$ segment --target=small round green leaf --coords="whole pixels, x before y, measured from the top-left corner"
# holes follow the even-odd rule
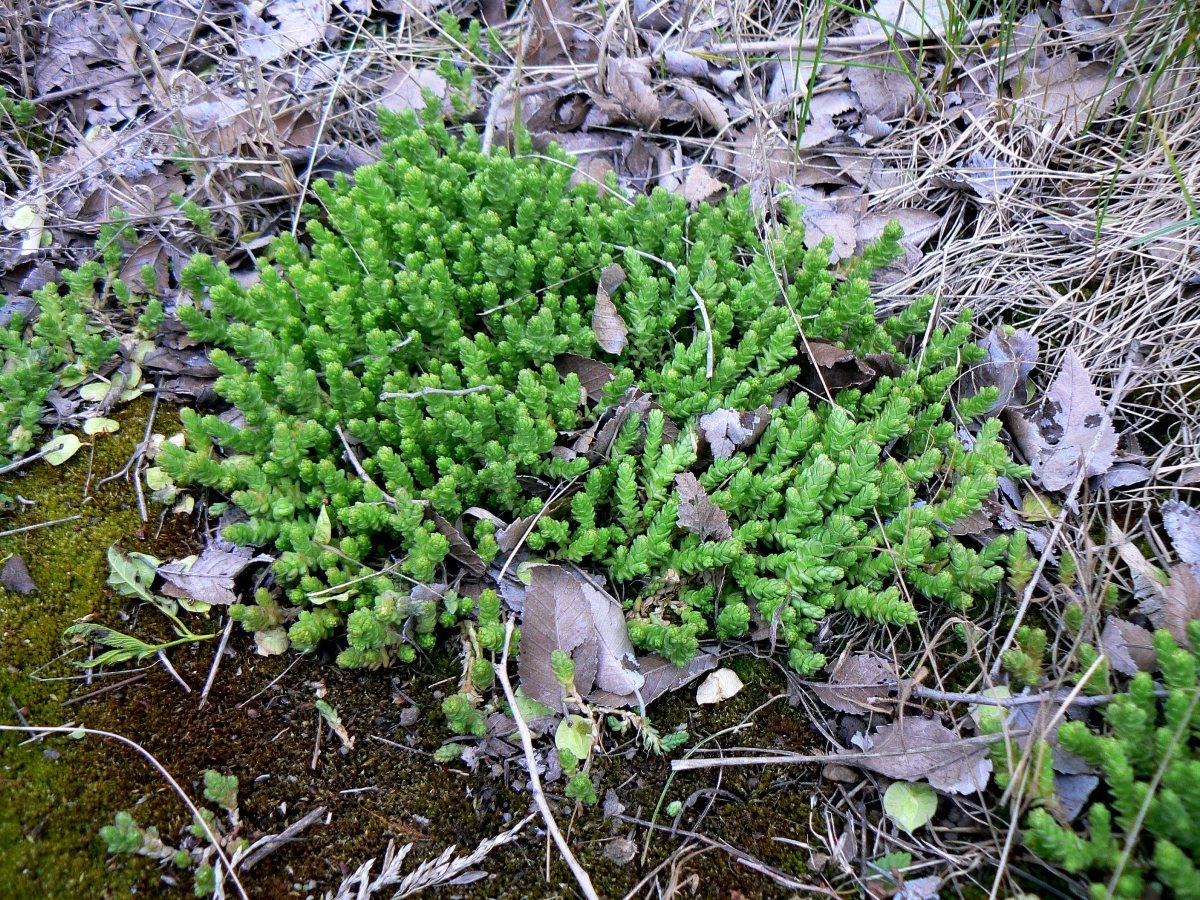
[[[73,434],[63,434],[48,441],[43,447],[45,453],[44,460],[51,465],[57,466],[66,461],[78,451],[81,445],[79,438]]]
[[[911,833],[929,822],[936,811],[938,801],[936,792],[930,785],[923,783],[894,782],[884,794],[883,803],[884,809],[889,818],[905,831]]]
[[[116,420],[110,418],[97,416],[85,420],[82,427],[85,434],[92,436],[99,434],[109,434],[114,433],[119,430],[120,426]]]
[[[590,723],[584,718],[579,716],[570,716],[559,723],[555,736],[555,745],[558,750],[568,750],[579,760],[587,760],[592,744],[592,732]]]

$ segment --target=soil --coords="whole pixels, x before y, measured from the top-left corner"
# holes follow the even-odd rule
[[[439,709],[442,692],[453,689],[458,672],[449,652],[377,674],[339,670],[329,655],[260,657],[248,637],[235,630],[204,709],[198,699],[218,645],[216,639],[172,650],[169,658],[191,693],[156,663],[119,688],[115,672],[87,683],[67,657],[63,629],[85,616],[140,635],[166,636],[165,619],[106,589],[106,550],[113,542],[167,559],[198,551],[203,542],[196,522],[152,505],[149,525],[141,523],[131,484],[121,479],[99,487],[98,480],[122,467],[142,434],[149,404],[141,402],[124,411],[118,434],[100,437],[60,468],[38,463],[0,482],[0,491],[36,502],[0,518],[0,531],[77,514],[81,519],[0,539],[0,559],[21,553],[40,591],[26,597],[0,588],[0,722],[46,725],[81,724],[122,734],[148,749],[198,801],[205,768],[238,775],[243,833],[250,838],[280,831],[320,804],[326,818],[242,876],[251,897],[319,897],[369,858],[379,858],[388,842],[413,843],[406,871],[454,844],[465,852],[509,827],[533,808],[519,755],[472,772],[463,763],[437,764],[431,756],[447,737]],[[127,747],[99,738],[30,740],[0,734],[0,893],[13,898],[190,896],[190,878],[141,858],[109,858],[97,831],[122,809],[176,843],[190,822],[181,801],[148,763]],[[804,882],[819,786],[815,769],[800,767],[739,768],[670,775],[669,763],[625,742],[594,764],[598,794],[614,790],[627,816],[689,831],[702,815],[704,832]],[[738,696],[715,707],[696,708],[690,689],[665,697],[649,708],[652,721],[664,731],[685,722],[694,743],[742,723],[746,725],[713,741],[805,752],[817,743],[803,715],[787,705],[783,675],[761,660],[742,658],[732,663],[748,686]],[[642,827],[563,801],[563,780],[546,786],[559,821],[602,897],[620,897],[671,855],[686,837]],[[479,867],[488,875],[467,885],[440,888],[443,896],[503,898],[577,896],[576,885],[555,851],[546,875],[546,836],[535,818],[516,842],[494,850]],[[695,843],[703,852],[657,871],[659,883],[695,877],[696,897],[786,896],[788,892],[719,849]],[[344,751],[313,707],[319,693],[334,706],[356,743]],[[223,615],[188,619],[197,632],[220,631]],[[638,853],[627,863],[614,858],[623,838],[632,840]],[[170,434],[174,414],[160,410],[154,428]],[[664,812],[673,799],[687,804],[676,822]]]

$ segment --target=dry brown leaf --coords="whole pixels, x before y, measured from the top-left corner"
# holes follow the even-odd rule
[[[242,4],[244,30],[240,48],[261,63],[274,61],[292,52],[309,46],[323,38],[330,20],[331,0],[269,0],[261,8],[262,15],[256,14],[250,6]]]
[[[965,794],[983,791],[993,767],[985,745],[962,745],[960,736],[936,720],[912,717],[880,727],[872,736],[856,735],[852,742],[871,755],[904,751],[903,755],[885,756],[845,754],[844,762],[873,771],[896,780],[915,781],[924,778],[936,789],[950,793]]]
[[[468,572],[477,577],[481,577],[487,573],[488,567],[461,530],[452,524],[429,506],[428,511],[439,533],[446,537],[449,545],[449,555],[463,565]]]
[[[39,591],[21,554],[14,554],[6,560],[0,572],[0,584],[7,590],[23,595],[28,595]]]
[[[891,120],[903,117],[917,97],[916,82],[918,67],[915,57],[905,49],[898,55],[888,43],[882,43],[865,51],[865,64],[849,67],[849,78],[852,88],[860,99],[862,113],[873,115],[882,120]]]
[[[453,108],[450,100],[451,90],[447,82],[432,68],[417,67],[406,61],[402,61],[385,83],[376,102],[394,114],[408,110],[421,111],[426,107],[425,90],[431,91],[441,102],[443,111],[450,112]]]
[[[1107,620],[1100,638],[1100,645],[1114,670],[1128,676],[1134,676],[1140,671],[1151,672],[1156,668],[1157,658],[1153,643],[1153,634],[1144,628],[1111,615]]]
[[[1078,476],[1080,465],[1086,461],[1086,476],[1102,475],[1112,467],[1118,440],[1112,421],[1097,395],[1089,373],[1074,350],[1068,348],[1059,374],[1049,388],[1032,436],[1038,446],[1023,449],[1033,466],[1035,475],[1047,490],[1064,490],[1071,487]]]
[[[719,657],[708,653],[700,653],[681,669],[664,658],[655,654],[638,657],[636,668],[645,680],[638,693],[616,694],[598,689],[592,691],[587,698],[592,703],[605,706],[622,707],[635,707],[643,704],[648,705],[660,696],[683,687],[701,674],[715,668]]]
[[[228,606],[237,602],[237,596],[233,589],[235,579],[246,567],[259,562],[272,562],[272,557],[266,555],[248,556],[231,553],[208,546],[199,557],[173,561],[158,567],[157,572],[166,582],[163,592],[171,596],[191,599],[214,606]]]
[[[980,344],[987,352],[987,358],[973,370],[971,377],[972,393],[976,393],[987,387],[996,387],[1000,393],[997,401],[988,409],[987,416],[995,415],[1012,404],[1020,405],[1028,400],[1024,384],[1038,362],[1038,341],[1028,331],[1018,330],[1010,334],[1001,326],[996,326]]]
[[[909,38],[940,37],[946,33],[947,25],[955,21],[959,15],[958,9],[950,7],[950,0],[877,0],[868,13],[858,19],[854,27],[854,33],[863,36],[891,37],[895,39]]]
[[[867,711],[881,711],[879,706],[871,702],[873,698],[885,698],[897,687],[899,680],[894,666],[881,656],[871,653],[861,653],[844,657],[826,670],[830,672],[829,686],[814,687],[813,691],[822,702],[836,711],[857,714]]]
[[[529,7],[533,25],[533,44],[530,50],[530,59],[537,64],[545,65],[570,59],[575,24],[576,6],[571,0],[532,0]]]
[[[805,365],[800,381],[810,390],[823,394],[827,391],[833,393],[849,388],[861,388],[865,390],[879,378],[877,372],[851,352],[825,340],[811,339],[806,342],[810,364]]]
[[[558,709],[562,706],[563,693],[550,666],[551,651],[558,649],[570,655],[575,664],[575,683],[579,692],[586,696],[595,688],[623,696],[642,688],[645,678],[632,667],[636,658],[629,640],[623,610],[617,601],[585,579],[560,566],[537,565],[530,568],[531,580],[525,592],[519,670],[522,689],[527,696]]]
[[[608,96],[596,98],[598,110],[609,116],[613,115],[651,131],[655,129],[661,117],[661,104],[651,85],[651,75],[648,65],[622,56],[608,61],[606,85]],[[617,124],[615,119],[604,124]]]
[[[682,187],[682,195],[693,209],[698,208],[700,204],[708,200],[726,188],[725,184],[710,174],[708,169],[701,165],[695,165],[690,168]]]
[[[686,472],[676,476],[675,481],[680,500],[677,516],[677,522],[680,527],[696,535],[703,541],[713,540],[724,541],[732,538],[732,532],[726,512],[714,503],[698,480],[693,474]]]
[[[695,112],[703,122],[722,135],[728,130],[730,123],[729,116],[722,101],[711,92],[690,81],[678,80],[673,85],[678,94]]]
[[[1172,545],[1179,558],[1191,567],[1194,574],[1200,579],[1200,510],[1178,501],[1168,501],[1161,506],[1161,512],[1164,524],[1171,538]]]
[[[599,400],[605,386],[615,378],[615,374],[609,366],[601,361],[571,353],[564,353],[555,358],[554,365],[561,378],[573,373],[578,377],[587,402]]]
[[[627,344],[628,330],[611,297],[627,277],[622,267],[616,263],[612,263],[603,270],[597,290],[595,304],[592,320],[592,328],[599,346],[606,351],[615,354],[620,354]]]
[[[1111,65],[1099,62],[1082,63],[1076,54],[1068,52],[1046,60],[1024,72],[1019,88],[1014,92],[1015,111],[1014,123],[1035,129],[1047,136],[1073,137],[1080,134],[1094,116],[1104,113],[1114,105],[1124,87],[1122,81],[1116,79]]]
[[[770,422],[770,411],[763,405],[754,411],[746,412],[729,409],[719,409],[701,416],[698,423],[701,434],[707,443],[714,459],[728,459],[738,450],[747,449],[757,441]]]

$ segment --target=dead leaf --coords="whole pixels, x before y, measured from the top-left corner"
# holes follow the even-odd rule
[[[992,417],[1012,404],[1022,404],[1028,400],[1024,384],[1036,365],[1038,357],[1038,341],[1027,331],[1019,330],[1010,334],[1001,326],[996,326],[980,344],[988,352],[984,362],[975,367],[972,373],[972,393],[976,393],[986,387],[996,387],[999,391],[998,399],[985,414]]]
[[[950,0],[877,0],[868,13],[857,20],[853,29],[856,35],[886,37],[890,36],[894,39],[936,37],[946,34],[947,25],[958,18],[958,10],[949,6]]]
[[[729,130],[730,120],[723,102],[711,92],[690,81],[680,80],[672,84],[676,92],[699,116],[702,121],[723,136]]]
[[[244,31],[241,38],[241,49],[262,63],[274,61],[292,52],[309,46],[324,37],[329,21],[331,6],[330,0],[270,0],[260,7],[262,15],[256,14],[251,6],[241,4]]]
[[[663,657],[653,654],[638,657],[636,667],[645,680],[638,693],[619,694],[595,689],[586,698],[592,703],[605,706],[622,707],[635,707],[643,704],[648,705],[661,696],[681,688],[705,672],[715,668],[719,657],[708,653],[699,653],[684,667],[678,667]]]
[[[696,535],[703,541],[714,540],[723,541],[732,539],[732,533],[726,512],[714,503],[698,480],[693,474],[686,472],[676,476],[675,481],[680,500],[677,518],[678,525]]]
[[[597,108],[588,120],[589,125],[599,126],[626,123],[638,125],[649,132],[655,130],[662,115],[662,104],[651,86],[651,74],[647,64],[624,57],[609,59],[605,86],[608,94],[594,96]]]
[[[730,409],[719,409],[701,416],[698,423],[701,434],[715,459],[728,459],[737,451],[747,449],[755,443],[771,421],[770,412],[764,405],[753,411],[746,412]]]
[[[385,83],[376,101],[390,112],[396,113],[411,110],[419,112],[427,106],[425,92],[429,91],[441,101],[443,113],[453,112],[453,107],[450,99],[451,89],[447,82],[433,68],[417,67],[406,61],[402,61]]]
[[[881,656],[871,653],[859,653],[843,658],[830,668],[829,686],[813,687],[814,694],[826,705],[839,712],[859,714],[865,711],[880,711],[879,707],[871,703],[871,698],[885,698],[897,688],[899,680],[894,666]]]
[[[608,352],[615,354],[620,354],[627,344],[628,329],[610,297],[626,279],[626,273],[618,263],[612,263],[603,270],[597,290],[592,322],[592,328],[600,347]]]
[[[1083,131],[1093,117],[1103,114],[1115,104],[1124,87],[1124,80],[1116,78],[1111,64],[1099,62],[1082,63],[1076,54],[1069,52],[1044,60],[1025,70],[1013,98],[1016,108],[1013,120],[1015,124],[1035,129],[1045,136],[1074,137]]]
[[[936,720],[911,717],[879,728],[869,737],[859,733],[852,742],[871,755],[904,751],[903,755],[887,756],[845,754],[844,762],[879,773],[895,780],[914,781],[924,778],[936,789],[950,793],[965,794],[983,791],[993,767],[985,745],[962,745],[960,736]]]
[[[1038,444],[1033,453],[1025,452],[1043,486],[1049,490],[1066,490],[1075,483],[1081,463],[1085,463],[1087,476],[1101,475],[1113,465],[1118,438],[1110,417],[1098,397],[1089,374],[1075,351],[1068,348],[1059,374],[1049,388],[1033,435]]]
[[[449,554],[466,568],[468,572],[477,577],[481,577],[487,573],[488,567],[461,530],[456,527],[442,516],[428,507],[427,511],[430,515],[439,533],[446,537],[449,545]]]
[[[159,567],[157,572],[168,583],[163,592],[172,596],[186,598],[216,606],[228,606],[237,602],[238,598],[233,589],[235,579],[247,566],[260,562],[272,562],[272,557],[265,555],[249,557],[220,550],[210,546],[206,548],[197,559],[176,560]]]
[[[882,43],[864,51],[863,64],[849,67],[849,78],[851,86],[860,99],[862,113],[876,116],[882,120],[894,120],[904,116],[917,96],[916,82],[918,67],[916,59],[909,51],[905,50],[898,54],[888,43]]]
[[[601,361],[571,353],[564,353],[555,358],[554,364],[559,375],[564,378],[573,372],[578,377],[587,402],[598,400],[602,394],[604,387],[615,378],[615,374],[609,366]]]
[[[1171,538],[1173,548],[1180,559],[1191,567],[1196,577],[1200,579],[1200,510],[1178,501],[1168,501],[1162,504],[1161,511],[1164,524]]]
[[[1112,668],[1124,675],[1131,676],[1136,675],[1139,671],[1153,672],[1157,665],[1157,657],[1153,642],[1153,634],[1144,628],[1114,616],[1109,616],[1100,638],[1101,647],[1107,657]]]
[[[1192,646],[1186,630],[1188,623],[1200,618],[1200,581],[1190,566],[1180,563],[1169,567],[1169,583],[1162,587],[1162,594],[1148,596],[1139,604],[1138,611],[1146,615],[1157,628],[1166,628],[1181,646]]]
[[[804,366],[800,381],[811,391],[824,394],[828,391],[831,395],[848,388],[859,388],[866,390],[878,379],[877,373],[851,352],[825,340],[809,339],[806,343],[810,364]]]
[[[696,209],[699,205],[726,188],[725,184],[713,176],[706,167],[699,165],[693,165],[689,170],[682,188],[682,195],[687,201],[691,208]]]
[[[8,558],[0,572],[0,584],[7,590],[23,595],[29,595],[39,591],[22,556],[17,553]]]
[[[1099,780],[1098,776],[1087,774],[1070,774],[1054,772],[1055,798],[1060,816],[1067,824],[1077,818],[1092,793],[1098,785]]]
[[[732,698],[743,689],[744,685],[740,678],[734,670],[727,668],[723,668],[713,672],[699,685],[696,695],[696,704],[701,705],[713,705]]]
[[[575,683],[579,693],[586,696],[594,687],[619,695],[631,694],[643,685],[644,677],[629,665],[636,659],[628,634],[621,605],[606,593],[565,568],[555,565],[535,565],[530,568],[531,580],[525,592],[519,672],[523,691],[529,697],[557,709],[562,708],[563,694],[550,666],[550,655],[556,648],[570,655],[575,664]]]
[[[532,17],[533,33],[533,41],[529,51],[531,60],[541,66],[570,59],[575,24],[576,6],[571,0],[533,0],[528,9]]]

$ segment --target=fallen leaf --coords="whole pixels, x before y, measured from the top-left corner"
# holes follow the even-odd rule
[[[628,329],[611,298],[612,295],[626,279],[626,274],[620,264],[612,263],[603,270],[597,290],[592,322],[592,328],[599,346],[606,351],[615,354],[621,353],[627,344]]]
[[[10,213],[4,216],[0,222],[8,231],[21,234],[20,253],[25,254],[36,253],[41,247],[45,222],[43,217],[31,206],[27,204],[18,207]]]
[[[277,626],[263,631],[254,632],[254,639],[257,653],[262,656],[271,656],[280,655],[288,649],[290,645],[287,629],[281,626]]]
[[[843,759],[845,763],[870,770],[896,780],[911,781],[924,778],[936,789],[950,793],[964,794],[983,791],[993,767],[985,745],[963,745],[959,736],[936,720],[912,717],[878,728],[872,736],[857,734],[853,740],[855,744],[872,755],[846,754]],[[903,751],[902,755],[884,756],[874,754],[892,753]]]
[[[822,702],[836,711],[847,713],[860,714],[866,711],[881,711],[871,702],[871,698],[885,698],[897,688],[899,680],[893,665],[881,656],[871,653],[861,653],[844,657],[831,668],[828,686],[813,687],[813,691]]]
[[[743,683],[735,671],[728,668],[723,668],[713,672],[699,685],[696,695],[696,704],[701,705],[713,705],[732,698],[744,688]]]
[[[959,12],[949,6],[949,0],[877,0],[868,13],[858,19],[854,28],[855,35],[867,36],[892,37],[893,39],[935,37],[944,36],[948,24],[957,21]]]
[[[702,674],[715,668],[719,659],[715,654],[699,653],[683,668],[676,666],[664,657],[654,654],[638,657],[636,668],[645,681],[637,693],[617,694],[596,689],[587,695],[588,701],[596,705],[619,707],[636,707],[649,704],[665,694],[680,689]]]
[[[409,110],[420,112],[427,106],[425,92],[430,91],[441,102],[443,112],[450,113],[453,109],[450,98],[451,90],[444,78],[431,68],[417,67],[403,60],[395,72],[389,77],[377,99],[378,103],[391,112],[397,113]]]
[[[1114,670],[1128,676],[1136,675],[1139,671],[1153,672],[1157,665],[1157,658],[1153,643],[1153,634],[1144,628],[1114,616],[1109,616],[1100,638],[1100,645]]]
[[[1038,357],[1038,342],[1028,331],[1020,330],[1009,333],[1003,326],[995,326],[980,344],[987,352],[987,358],[972,371],[973,394],[986,387],[996,387],[999,391],[999,398],[987,411],[986,416],[993,416],[1014,403],[1019,404],[1026,402],[1025,382],[1036,365]]]
[[[682,195],[693,209],[727,187],[725,184],[710,174],[708,169],[701,165],[694,165],[689,170],[682,187]]]
[[[1084,774],[1069,774],[1054,772],[1055,799],[1061,818],[1067,822],[1073,821],[1082,811],[1086,802],[1099,783],[1099,779],[1096,775]]]
[[[241,39],[241,49],[261,63],[274,61],[294,51],[308,46],[323,38],[329,21],[331,5],[330,0],[269,0],[260,7],[262,15],[256,14],[251,6],[240,4],[243,14],[244,33]],[[275,20],[272,25],[265,16]]]
[[[559,750],[569,750],[579,761],[586,760],[590,753],[593,742],[592,726],[586,717],[575,715],[571,715],[562,719],[558,724],[555,736],[555,747]]]
[[[714,503],[696,477],[690,471],[676,475],[675,482],[680,500],[677,520],[678,526],[696,535],[703,541],[713,540],[724,541],[732,538],[732,533],[726,512]]]
[[[703,122],[723,136],[729,130],[730,120],[724,104],[716,95],[693,82],[685,80],[678,80],[673,85],[678,96],[693,109]]]
[[[569,59],[575,25],[576,5],[570,0],[532,0],[529,6],[533,28],[533,43],[529,50],[532,61],[541,66]]]
[[[1145,597],[1138,606],[1138,611],[1146,615],[1157,628],[1166,628],[1181,646],[1192,646],[1186,630],[1188,623],[1200,618],[1200,582],[1191,566],[1179,562],[1168,569],[1169,582],[1161,588],[1161,592]]]
[[[7,559],[0,573],[0,583],[7,590],[23,595],[28,595],[39,591],[22,556],[18,554],[14,554]]]
[[[90,437],[99,434],[109,434],[114,433],[119,430],[119,423],[113,419],[100,416],[94,416],[84,420],[82,427],[83,432]]]
[[[556,648],[568,654],[575,664],[575,684],[580,694],[588,695],[594,686],[619,695],[628,695],[643,685],[644,677],[629,665],[636,658],[629,638],[622,608],[615,599],[565,568],[555,565],[535,565],[530,568],[530,582],[525,591],[519,671],[522,688],[529,697],[557,709],[561,707],[563,694],[550,665],[550,655]]]
[[[601,397],[604,387],[615,378],[615,373],[607,364],[601,361],[571,353],[564,353],[555,358],[554,364],[559,375],[564,378],[569,374],[575,373],[580,381],[581,387],[585,395],[585,402],[595,401]]]
[[[488,570],[487,565],[460,529],[456,527],[429,506],[428,511],[439,533],[446,537],[449,544],[449,552],[452,557],[464,566],[466,570],[476,577],[484,576]]]
[[[1020,84],[1013,97],[1016,109],[1013,119],[1015,124],[1035,129],[1045,136],[1074,137],[1083,131],[1093,117],[1105,112],[1115,104],[1124,87],[1123,80],[1115,77],[1113,68],[1109,63],[1095,62],[1083,63],[1075,53],[1068,52],[1039,62],[1022,73]]]
[[[719,409],[701,416],[698,423],[700,431],[715,459],[729,459],[736,451],[747,449],[757,441],[770,422],[770,411],[763,405],[754,411],[746,412],[730,409]]]
[[[1073,485],[1078,475],[1081,463],[1085,465],[1087,476],[1101,475],[1113,465],[1118,438],[1111,420],[1096,394],[1090,375],[1074,350],[1068,348],[1059,373],[1047,392],[1039,418],[1035,423],[1038,446],[1026,453],[1042,486],[1049,490],[1067,490]]]
[[[233,588],[235,578],[248,566],[260,562],[272,562],[272,557],[263,554],[251,557],[223,551],[210,546],[206,548],[198,558],[192,557],[173,561],[158,567],[157,571],[173,590],[164,588],[164,593],[177,597],[184,597],[214,606],[227,606],[236,603],[238,598]]]
[[[1191,567],[1194,575],[1200,579],[1200,510],[1178,501],[1168,501],[1162,504],[1161,511],[1164,524],[1171,538],[1173,548],[1180,559]]]
[[[805,344],[811,364],[806,364],[800,377],[803,384],[811,391],[822,394],[835,394],[847,388],[860,388],[866,391],[878,378],[877,372],[848,350],[844,349],[829,341],[809,338]]]
[[[623,123],[635,124],[648,131],[655,131],[662,114],[662,104],[650,84],[651,79],[649,67],[644,63],[625,57],[619,57],[608,60],[606,83],[607,95],[597,95],[593,97],[597,108],[587,121],[598,126]]]
[[[906,878],[893,895],[891,900],[938,900],[943,879],[939,876],[932,875],[919,878]]]
[[[58,466],[70,458],[79,450],[81,443],[76,435],[68,433],[53,438],[44,444],[42,448],[44,461],[53,466]]]
[[[860,107],[863,113],[873,115],[882,120],[898,119],[905,115],[917,96],[917,62],[914,56],[905,49],[898,53],[886,42],[864,50],[862,64],[849,67],[849,78],[851,86],[860,99]]]
[[[911,834],[931,820],[937,809],[938,799],[936,792],[929,784],[897,781],[890,784],[883,796],[883,808],[888,817],[903,830]]]

